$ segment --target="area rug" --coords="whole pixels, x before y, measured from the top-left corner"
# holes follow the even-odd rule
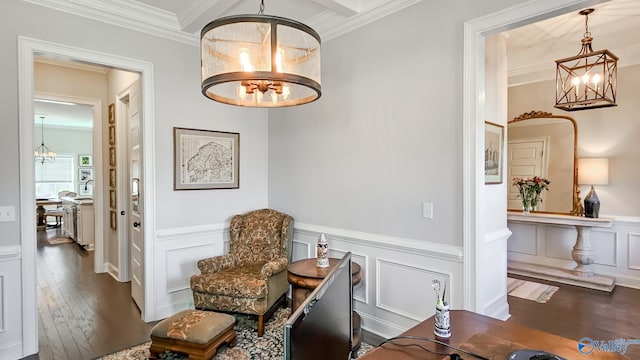
[[[69,243],[73,242],[73,240],[69,238],[65,237],[55,237],[57,238],[52,238],[47,240],[47,242],[51,245],[55,245]]]
[[[553,295],[558,291],[559,287],[532,282],[508,277],[508,295],[535,301],[539,303],[545,303],[550,300]]]
[[[264,335],[261,337],[257,337],[257,322],[255,318],[245,315],[234,315],[236,318],[236,324],[235,329],[237,337],[237,343],[235,347],[229,348],[225,345],[221,346],[213,359],[218,360],[252,360],[257,359],[264,360],[268,359],[279,360],[284,358],[283,335],[283,327],[290,313],[290,309],[280,308],[265,325]],[[148,342],[111,354],[96,359],[105,360],[143,360],[150,359],[149,345],[152,343]],[[166,352],[159,356],[159,359],[168,360],[187,360],[188,356],[181,354]],[[363,343],[358,353],[358,358],[375,348],[371,345]]]

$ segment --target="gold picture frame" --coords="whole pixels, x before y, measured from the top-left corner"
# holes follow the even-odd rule
[[[115,147],[111,146],[110,148],[109,146],[109,165],[115,167],[116,165],[116,151]]]
[[[113,230],[117,230],[117,214],[116,210],[110,210],[110,228]]]
[[[115,104],[113,103],[108,105],[108,123],[111,124],[115,124]]]
[[[110,125],[108,128],[108,137],[109,145],[115,145],[116,143],[116,136],[115,125]]]

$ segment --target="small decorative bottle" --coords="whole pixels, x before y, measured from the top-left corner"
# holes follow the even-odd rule
[[[437,337],[442,338],[448,338],[451,336],[450,321],[450,316],[448,303],[444,300],[444,296],[446,291],[446,283],[445,283],[442,295],[442,298],[440,295],[440,282],[437,280],[433,280],[432,286],[436,292],[437,299],[436,304],[436,311],[434,319],[434,333]]]
[[[317,246],[317,256],[316,267],[325,268],[329,267],[328,250],[328,243],[325,234],[321,234],[320,238],[318,239]]]

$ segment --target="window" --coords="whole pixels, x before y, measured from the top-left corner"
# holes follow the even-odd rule
[[[73,191],[74,187],[74,155],[58,155],[54,161],[47,161],[43,164],[37,160],[35,163],[35,190],[36,198],[53,198],[57,197],[59,192],[64,190],[69,191]]]

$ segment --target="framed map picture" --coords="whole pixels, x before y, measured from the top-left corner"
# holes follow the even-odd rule
[[[181,128],[174,127],[174,190],[226,189],[234,189],[239,188],[239,133]]]

